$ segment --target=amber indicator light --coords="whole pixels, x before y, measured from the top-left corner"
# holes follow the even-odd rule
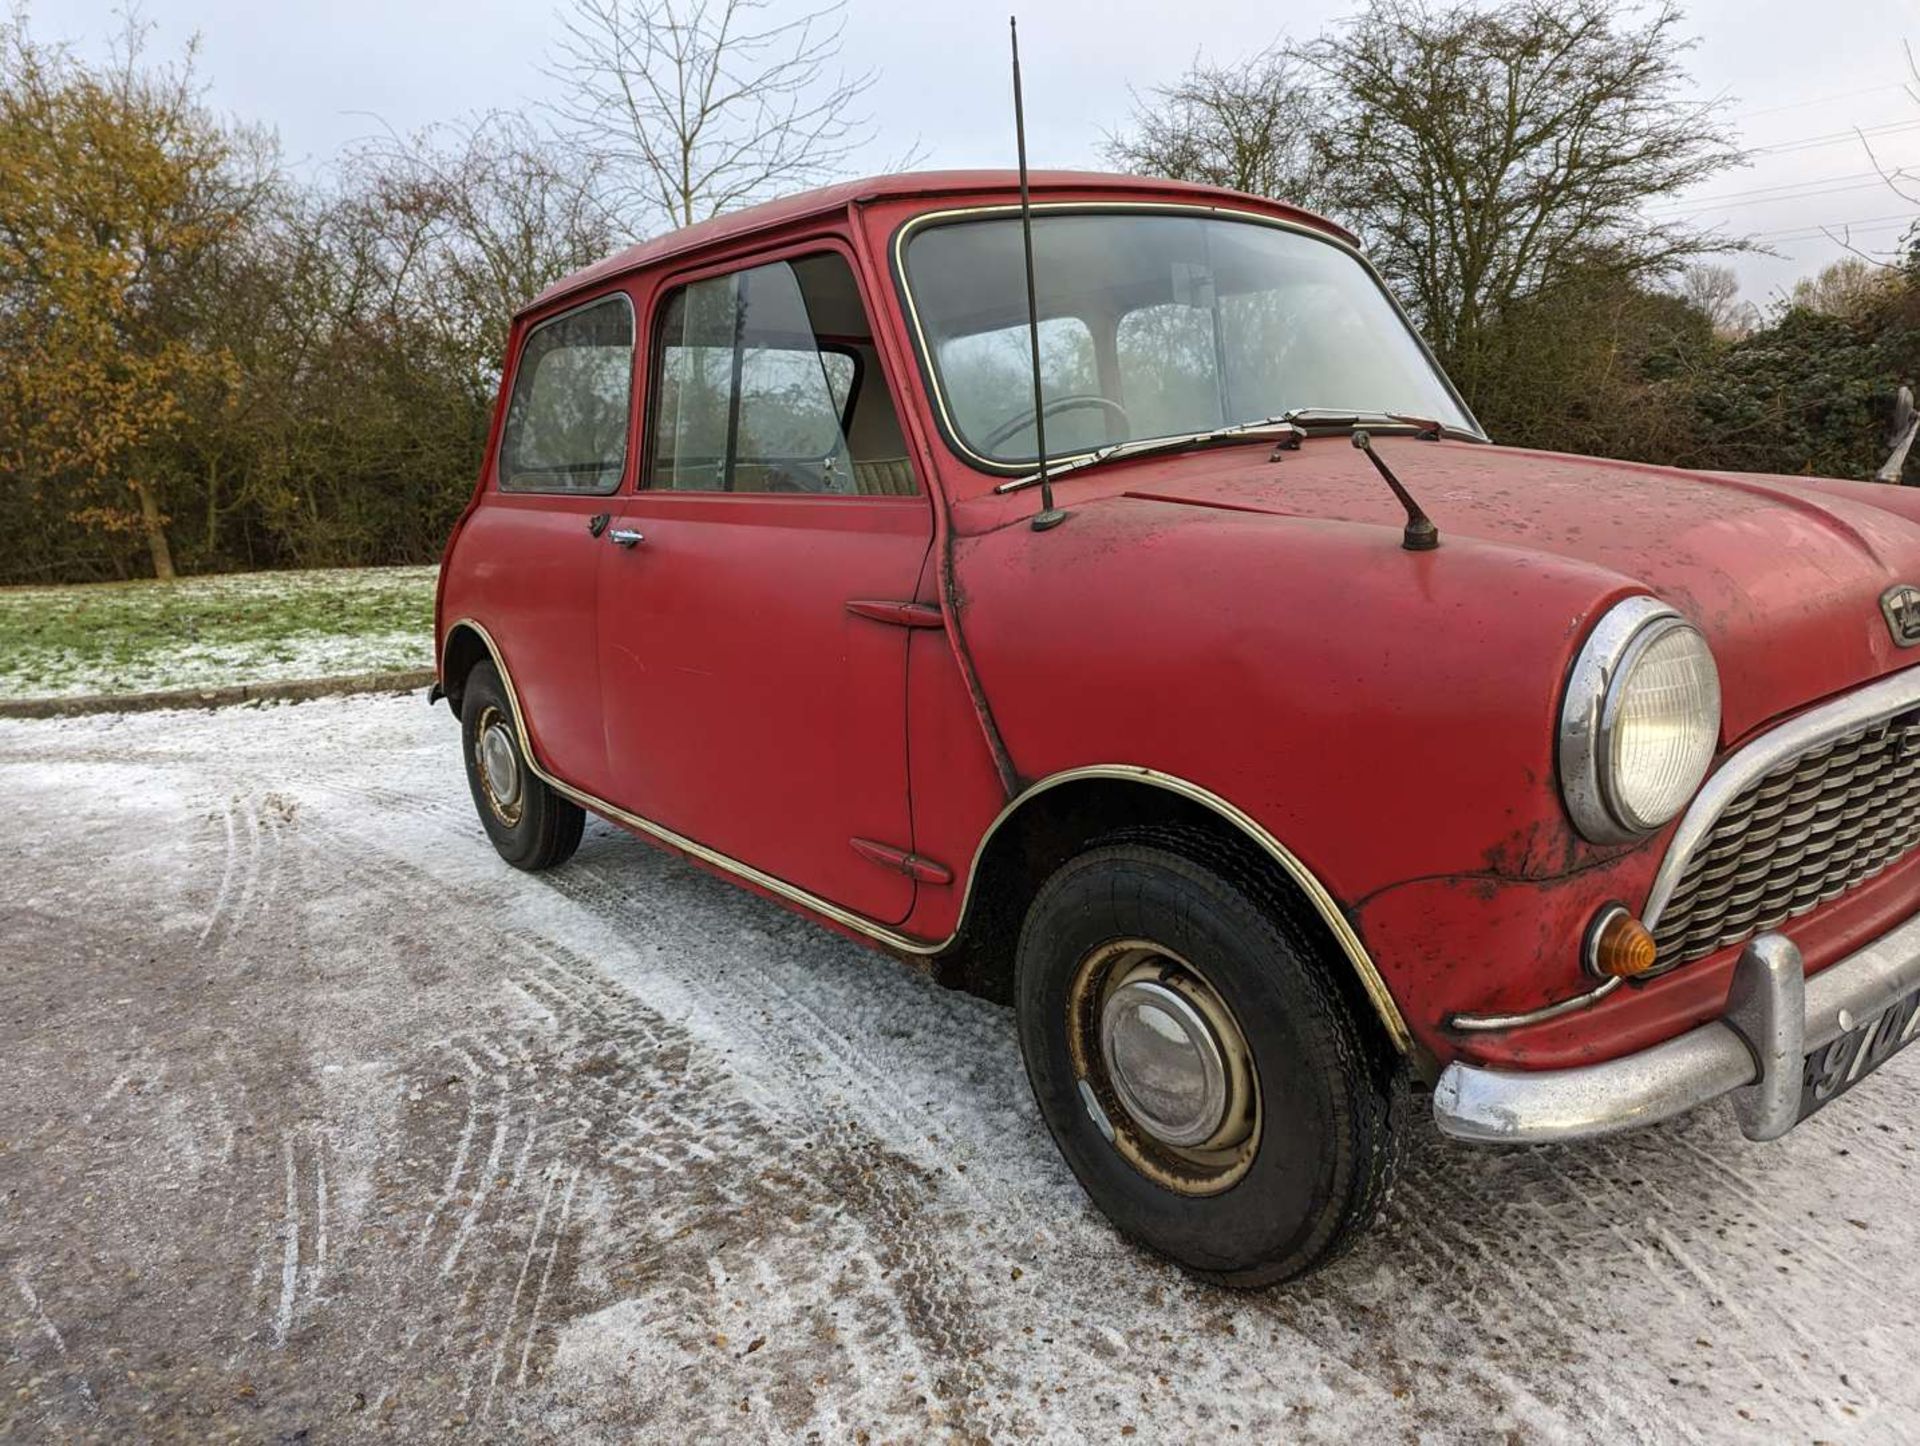
[[[1592,969],[1604,977],[1631,978],[1643,974],[1652,969],[1657,959],[1657,944],[1651,932],[1637,919],[1623,909],[1616,908],[1601,924],[1592,942]]]

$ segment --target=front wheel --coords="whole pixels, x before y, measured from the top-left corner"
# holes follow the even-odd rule
[[[562,863],[576,851],[583,833],[585,812],[529,769],[510,703],[495,665],[487,661],[476,665],[467,677],[461,704],[463,747],[470,790],[481,821],[502,859],[518,868],[536,872]]]
[[[1025,1062],[1039,1107],[1066,1160],[1095,1203],[1126,1234],[1212,1281],[1237,1286],[1261,1286],[1302,1275],[1342,1253],[1373,1219],[1391,1189],[1405,1082],[1399,1060],[1335,987],[1319,948],[1216,848],[1177,849],[1152,839],[1098,848],[1065,864],[1040,890],[1024,923],[1017,956],[1017,1018]]]

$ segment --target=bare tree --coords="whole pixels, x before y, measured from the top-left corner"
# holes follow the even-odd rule
[[[1855,254],[1836,260],[1811,277],[1801,277],[1794,282],[1787,298],[1789,305],[1819,314],[1847,319],[1862,318],[1895,297],[1901,288],[1901,278],[1881,263]]]
[[[1136,94],[1129,130],[1107,134],[1103,150],[1110,163],[1127,172],[1205,183],[1310,205],[1317,188],[1314,166],[1314,102],[1312,78],[1295,59],[1274,46],[1234,66],[1197,61],[1177,83],[1152,90],[1147,101]]]
[[[681,227],[783,190],[818,183],[841,170],[847,158],[875,135],[868,117],[853,112],[876,77],[870,72],[849,77],[835,68],[844,30],[844,0],[780,20],[766,0],[573,0],[548,72],[560,87],[552,109],[559,128],[603,165],[609,203],[637,228],[657,219]]]
[[[1821,227],[1822,234],[1861,261],[1883,268],[1898,267],[1920,247],[1920,219],[1908,225],[1896,247],[1891,251],[1872,251],[1854,243],[1850,226]],[[1890,190],[1909,208],[1920,207],[1920,170],[1908,165],[1889,166],[1883,162],[1864,130],[1856,127],[1856,133],[1871,165]],[[1920,71],[1910,43],[1903,43],[1909,77],[1904,87],[1910,98],[1920,102]]]
[[[349,148],[340,165],[344,194],[335,210],[385,257],[380,268],[393,310],[407,308],[419,324],[457,333],[489,369],[498,366],[508,318],[552,282],[611,250],[617,229],[600,196],[601,168],[594,156],[577,154],[521,117],[496,112],[402,136],[390,133]]]
[[[1365,237],[1377,263],[1402,290],[1470,397],[1475,383],[1479,339],[1505,307],[1573,272],[1602,266],[1624,276],[1653,279],[1704,255],[1740,248],[1729,238],[1645,216],[1644,204],[1710,178],[1742,159],[1711,107],[1688,98],[1679,9],[1665,3],[1645,15],[1621,0],[1507,0],[1491,8],[1413,0],[1375,0],[1348,28],[1315,41],[1308,53],[1325,83],[1318,135],[1336,210]]]
[[[1715,335],[1724,340],[1735,340],[1748,335],[1758,328],[1761,318],[1755,304],[1741,300],[1739,277],[1730,266],[1700,262],[1687,267],[1679,279],[1678,293],[1687,303],[1706,317]]]

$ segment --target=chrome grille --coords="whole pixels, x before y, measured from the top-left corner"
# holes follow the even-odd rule
[[[1654,927],[1661,969],[1686,963],[1809,912],[1877,874],[1920,844],[1920,713],[1911,712],[1869,726],[1791,758],[1747,785],[1727,806],[1682,872]]]

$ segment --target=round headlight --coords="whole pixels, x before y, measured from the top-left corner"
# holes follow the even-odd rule
[[[1686,806],[1704,777],[1716,747],[1720,721],[1720,689],[1716,665],[1705,639],[1675,611],[1651,598],[1638,597],[1615,606],[1598,623],[1575,664],[1562,711],[1560,753],[1563,792],[1575,824],[1583,835],[1597,842],[1619,842],[1639,837],[1667,823]]]

